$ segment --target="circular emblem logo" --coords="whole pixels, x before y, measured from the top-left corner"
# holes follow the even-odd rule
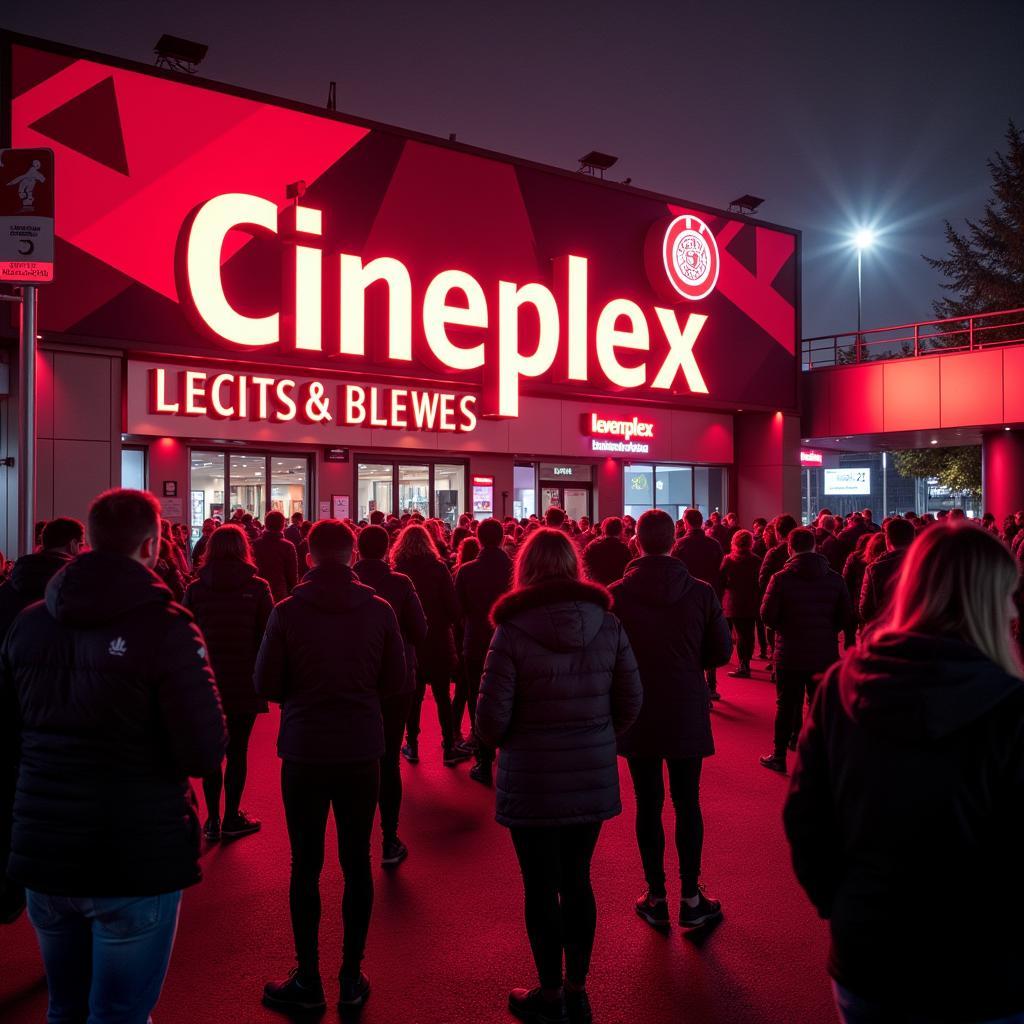
[[[689,213],[678,217],[669,224],[664,236],[662,257],[666,274],[673,289],[686,299],[697,300],[707,297],[716,287],[720,265],[717,243],[709,227],[699,218]]]

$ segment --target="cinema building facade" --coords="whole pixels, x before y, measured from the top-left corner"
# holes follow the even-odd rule
[[[460,513],[526,516],[557,503],[574,516],[638,513],[650,507],[737,510],[743,519],[800,506],[798,409],[799,233],[682,200],[54,44],[8,36],[2,41],[4,145],[53,148],[57,157],[56,279],[40,289],[36,516],[83,515],[91,496],[111,485],[146,486],[163,502],[166,517],[199,527],[205,517],[244,508],[261,517],[270,507],[315,518],[413,510],[452,521]],[[17,453],[14,383],[2,404],[3,456]],[[7,550],[13,549],[14,471],[7,470]],[[17,381],[15,327],[4,324],[10,381]]]

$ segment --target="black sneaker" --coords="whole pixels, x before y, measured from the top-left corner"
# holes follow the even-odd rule
[[[415,764],[419,762],[418,749],[418,743],[409,739],[401,748],[401,754],[409,764]]]
[[[723,915],[720,901],[706,898],[702,890],[698,890],[699,901],[695,907],[689,907],[685,901],[681,902],[679,921],[681,927],[688,928],[695,928],[720,919]]]
[[[10,880],[5,881],[0,876],[0,924],[12,924],[19,919],[26,908],[26,895],[24,887]]]
[[[667,901],[666,897],[652,898],[649,891],[636,901],[635,906],[636,913],[653,928],[660,929],[668,929],[670,925],[670,920]]]
[[[759,761],[762,766],[777,773],[785,775],[787,772],[785,758],[774,755],[767,755],[760,757]]]
[[[455,749],[464,751],[471,755],[475,755],[477,751],[477,745],[475,740],[472,738],[456,741],[454,745]]]
[[[545,1000],[542,996],[540,987],[529,990],[518,988],[511,991],[508,1003],[510,1012],[519,1019],[530,1024],[568,1024],[569,1019],[565,997],[560,995],[556,1000]]]
[[[727,675],[731,678],[751,678],[751,673],[748,667],[742,666],[735,670],[728,672]]]
[[[453,767],[471,758],[472,754],[468,751],[457,747],[452,747],[444,750],[443,759],[444,766],[449,767]]]
[[[493,783],[492,770],[491,764],[478,761],[469,770],[469,778],[487,787],[491,787]]]
[[[220,841],[222,835],[220,818],[209,817],[204,824],[202,831],[202,836],[204,840],[211,843]]]
[[[569,1019],[572,1024],[592,1024],[593,1018],[592,1011],[588,995],[585,990],[574,990],[566,989],[565,998]]]
[[[258,819],[250,818],[244,811],[240,810],[230,818],[225,817],[220,830],[223,837],[229,839],[237,839],[258,832],[261,828],[261,823]]]
[[[401,840],[396,837],[394,839],[386,840],[383,845],[381,864],[385,867],[394,867],[399,865],[408,855],[408,848]]]
[[[369,979],[365,973],[360,972],[357,977],[350,977],[344,974],[340,975],[340,994],[338,1004],[339,1009],[347,1009],[362,1006],[370,995],[371,988]]]
[[[326,1004],[322,984],[319,978],[300,981],[298,977],[298,968],[294,968],[284,981],[266,983],[262,1002],[267,1006],[288,1011],[316,1011],[326,1009]]]

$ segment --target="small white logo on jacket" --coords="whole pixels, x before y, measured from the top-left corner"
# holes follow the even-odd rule
[[[127,645],[123,637],[119,637],[109,643],[108,652],[111,656],[121,657],[127,653]]]

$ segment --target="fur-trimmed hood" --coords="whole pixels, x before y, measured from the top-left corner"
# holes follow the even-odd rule
[[[613,603],[611,594],[602,586],[579,580],[551,580],[508,593],[495,604],[490,617],[494,626],[509,624],[526,632],[544,646],[552,650],[563,651],[578,649],[588,646],[600,630]]]

